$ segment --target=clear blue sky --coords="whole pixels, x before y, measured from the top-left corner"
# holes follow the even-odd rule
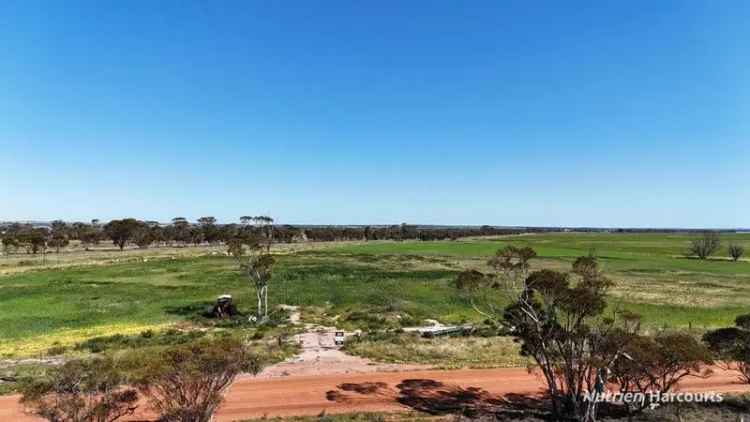
[[[750,3],[743,1],[517,1],[346,1],[135,2],[2,1],[0,14],[0,219],[105,219],[127,216],[164,221],[179,215],[193,219],[205,214],[235,222],[240,215],[269,213],[282,223],[362,224],[401,223],[600,226],[750,227]]]

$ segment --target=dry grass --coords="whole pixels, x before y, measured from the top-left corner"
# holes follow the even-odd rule
[[[57,253],[49,251],[45,254],[28,254],[20,251],[7,255],[0,252],[0,275],[15,274],[29,271],[66,268],[84,266],[108,265],[120,263],[137,262],[146,262],[157,259],[174,259],[191,258],[205,256],[221,256],[226,255],[227,246],[219,245],[158,246],[143,249],[134,247],[129,247],[121,251],[110,242],[106,242],[87,250],[81,246],[77,242],[73,242],[70,246]],[[272,251],[278,254],[293,254],[298,252],[319,250],[332,247],[355,246],[361,242],[345,242],[311,242],[274,245]]]
[[[143,249],[128,249],[120,251],[114,247],[102,247],[91,250],[85,250],[78,248],[73,248],[56,253],[38,254],[21,254],[3,255],[0,259],[0,275],[15,274],[29,271],[66,268],[72,267],[106,265],[133,262],[146,262],[157,259],[176,259],[210,255],[216,255],[223,254],[226,248],[222,247],[203,246],[191,247],[163,247]]]
[[[360,341],[348,343],[346,347],[347,352],[382,362],[421,364],[428,364],[443,368],[482,368],[527,366],[528,360],[519,355],[519,346],[507,337],[453,337],[423,338],[413,334],[400,334],[384,338],[364,339]]]

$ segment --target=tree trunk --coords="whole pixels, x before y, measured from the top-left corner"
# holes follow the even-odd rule
[[[266,320],[268,317],[268,287],[266,284],[264,287],[264,313]]]
[[[262,302],[262,288],[257,289],[257,298],[258,302],[257,309],[257,314],[259,320],[263,315]]]

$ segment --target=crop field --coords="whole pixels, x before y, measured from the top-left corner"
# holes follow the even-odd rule
[[[728,260],[726,246],[731,243],[750,247],[750,234],[729,234],[722,237],[723,246],[714,259],[702,260],[685,257],[688,244],[695,236],[684,234],[596,234],[564,233],[560,234],[527,235],[454,242],[375,243],[337,248],[329,252],[365,256],[414,256],[423,259],[442,259],[448,265],[487,270],[484,261],[498,249],[506,245],[531,246],[537,251],[539,258],[532,262],[532,269],[547,268],[566,270],[576,257],[593,253],[598,257],[604,273],[615,282],[610,301],[613,305],[640,313],[647,324],[655,326],[707,328],[730,323],[737,313],[750,309],[750,263],[746,258],[736,263]]]
[[[369,330],[417,325],[429,318],[445,323],[480,322],[484,319],[472,308],[470,297],[457,291],[452,283],[458,273],[467,267],[487,272],[486,259],[504,245],[532,246],[539,254],[532,268],[568,269],[573,258],[593,252],[599,257],[605,274],[615,282],[609,306],[641,313],[647,328],[691,328],[695,330],[730,325],[736,315],[750,311],[750,261],[732,262],[726,259],[726,245],[733,241],[750,248],[750,234],[722,235],[723,249],[712,259],[702,261],[683,257],[691,236],[656,234],[591,234],[563,233],[433,242],[351,242],[312,248],[283,249],[271,283],[269,298],[272,304],[302,305],[304,321],[334,324],[343,328]],[[122,252],[123,260],[45,268],[39,265],[23,267],[4,265],[5,273],[0,276],[0,355],[7,357],[37,356],[55,348],[72,347],[92,337],[120,334],[135,335],[144,331],[200,326],[200,314],[219,294],[232,294],[241,311],[248,314],[254,311],[255,294],[248,282],[240,276],[236,261],[214,250],[169,257],[155,249],[149,259],[145,251],[137,251],[137,259],[129,259],[131,251]],[[499,306],[503,304],[503,297],[489,298]]]

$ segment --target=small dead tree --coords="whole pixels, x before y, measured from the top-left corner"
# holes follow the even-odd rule
[[[167,349],[155,356],[145,356],[137,354],[131,358],[137,362],[139,370],[133,377],[135,386],[148,400],[151,406],[160,416],[161,422],[209,422],[223,400],[225,393],[237,376],[243,372],[257,374],[261,367],[259,359],[250,353],[240,341],[230,338],[211,341],[206,340],[180,345]]]
[[[134,413],[137,407],[138,395],[136,390],[122,387],[124,379],[112,358],[97,358],[89,361],[79,360],[69,361],[61,366],[50,370],[45,377],[23,383],[21,387],[22,396],[21,403],[34,414],[51,422],[112,422]]]
[[[689,255],[694,256],[702,260],[706,259],[718,251],[721,245],[720,239],[718,233],[714,231],[705,231],[700,238],[692,240],[688,251]]]
[[[728,248],[729,254],[731,258],[734,262],[738,262],[740,258],[744,255],[745,250],[744,247],[738,244],[734,243],[731,243]]]

